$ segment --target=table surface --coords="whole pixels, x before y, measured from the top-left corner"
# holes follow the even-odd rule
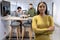
[[[3,17],[0,19],[7,20],[25,20],[32,19],[32,17],[24,18],[18,17],[10,16],[8,17]]]

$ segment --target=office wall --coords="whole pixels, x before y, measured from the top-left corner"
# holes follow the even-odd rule
[[[0,0],[1,1],[3,0]]]
[[[53,15],[54,19],[54,22],[60,26],[60,0],[54,0],[54,5],[53,9],[54,9]]]
[[[19,0],[7,0],[5,1],[10,1],[11,5],[11,11],[15,11],[19,5],[20,6],[22,7],[22,10],[28,10],[29,6],[29,3],[32,3],[35,9],[37,9],[37,6],[40,1],[41,3],[41,0],[38,0],[37,1],[35,0],[31,1],[33,0],[21,0],[23,1]],[[52,1],[54,0],[42,0],[43,1],[47,3],[48,7],[49,13],[52,14]]]

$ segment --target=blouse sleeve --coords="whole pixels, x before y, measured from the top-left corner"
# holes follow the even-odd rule
[[[33,17],[32,22],[32,28],[35,33],[41,33],[41,34],[48,30],[49,29],[45,28],[41,29],[37,28],[37,23],[36,25],[37,22],[36,17]]]
[[[54,26],[54,22],[52,16],[49,16],[49,18],[50,26]]]
[[[49,18],[49,25],[50,23],[49,27],[53,27],[54,29],[54,22],[52,16],[49,16],[48,20]],[[52,31],[48,31],[43,34],[52,34],[54,30],[50,30]]]

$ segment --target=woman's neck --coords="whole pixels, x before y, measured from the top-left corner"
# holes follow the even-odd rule
[[[45,16],[45,13],[40,13],[41,16]]]

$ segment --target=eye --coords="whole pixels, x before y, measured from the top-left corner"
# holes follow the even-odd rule
[[[45,6],[42,7],[45,8]]]
[[[42,6],[38,6],[41,8],[42,8]]]

